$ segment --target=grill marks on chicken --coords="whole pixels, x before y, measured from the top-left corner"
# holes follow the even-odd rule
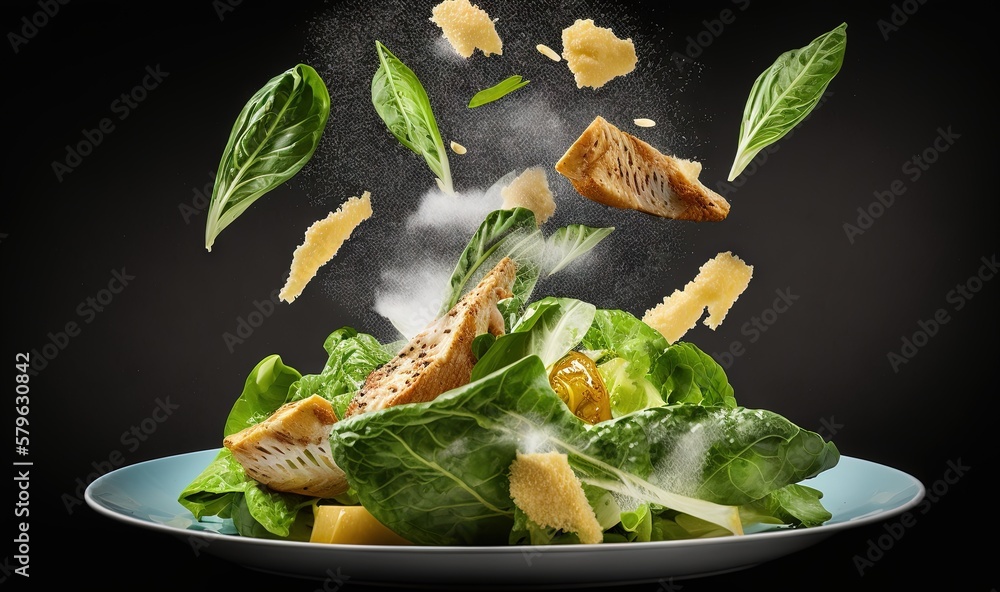
[[[372,372],[346,409],[345,417],[406,403],[424,402],[432,400],[440,394],[469,382],[475,361],[471,347],[476,336],[486,332],[499,336],[504,333],[504,321],[497,307],[498,300],[510,297],[517,265],[508,257],[500,261],[474,289],[461,298],[449,312],[432,323],[410,341],[393,360]]]
[[[371,373],[348,407],[344,417],[406,403],[430,401],[446,391],[469,382],[474,362],[471,345],[477,335],[487,332],[500,336],[504,331],[504,322],[497,306],[498,301],[511,295],[517,265],[509,258],[505,258],[446,314],[435,321],[409,342],[394,359]],[[329,446],[330,431],[337,418],[330,402],[316,394],[307,398],[283,405],[267,419],[226,438],[224,444],[243,467],[248,476],[274,490],[325,498],[337,496],[347,491],[349,487],[345,473],[335,464]]]
[[[333,497],[347,491],[349,487],[345,473],[334,463],[329,445],[330,432],[337,419],[331,404],[319,395],[313,395],[305,399],[283,405],[267,419],[224,439],[224,445],[242,466],[248,476],[274,490],[318,497]]]

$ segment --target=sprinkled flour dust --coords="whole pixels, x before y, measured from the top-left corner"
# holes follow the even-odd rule
[[[331,112],[323,140],[296,182],[305,186],[312,205],[335,209],[349,197],[370,190],[373,212],[361,240],[351,242],[317,277],[325,296],[345,306],[365,323],[364,331],[389,341],[433,319],[459,255],[487,213],[499,205],[491,201],[489,189],[504,176],[534,166],[543,166],[556,202],[556,213],[540,228],[546,237],[563,225],[576,223],[617,228],[595,250],[551,277],[541,277],[533,294],[576,297],[606,308],[620,308],[640,315],[667,293],[661,283],[676,259],[688,255],[682,249],[691,224],[608,207],[581,197],[552,166],[598,114],[666,153],[697,159],[693,116],[683,105],[678,93],[698,73],[695,67],[681,72],[668,60],[672,50],[665,35],[648,27],[649,15],[629,14],[629,4],[575,2],[493,3],[489,10],[504,43],[502,55],[459,57],[429,17],[435,2],[351,1],[317,14],[310,23],[303,57],[327,82],[331,97]],[[371,79],[379,65],[375,49],[377,39],[417,75],[428,95],[448,155],[457,195],[442,194],[423,158],[401,145],[379,118],[371,102]],[[535,49],[540,43],[561,51],[561,31],[578,19],[590,19],[634,41],[639,60],[636,70],[597,89],[578,89],[565,62],[554,62]],[[509,96],[475,109],[466,107],[471,96],[515,73],[531,83]],[[656,127],[639,128],[631,124],[638,113],[657,122]],[[460,157],[447,149],[453,137],[468,151]]]

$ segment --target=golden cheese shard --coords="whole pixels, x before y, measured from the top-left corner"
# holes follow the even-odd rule
[[[484,10],[466,0],[445,0],[433,8],[431,20],[441,28],[445,38],[461,57],[470,58],[476,48],[485,55],[502,54],[502,42],[496,30],[494,22]]]
[[[709,313],[703,324],[714,330],[721,324],[731,307],[749,284],[754,268],[728,251],[719,254],[701,267],[696,277],[681,290],[676,290],[655,307],[645,312],[643,322],[660,332],[669,343],[674,343],[695,326],[707,307]]]
[[[541,167],[535,166],[525,170],[500,192],[503,199],[502,209],[512,209],[516,207],[524,207],[534,212],[537,223],[540,225],[547,221],[555,212],[556,206],[553,195],[549,187],[545,170]]]
[[[555,165],[555,169],[570,180],[577,192],[591,200],[616,208],[631,209],[666,218],[693,221],[721,221],[727,217],[731,206],[725,198],[702,184],[698,179],[702,168],[700,163],[663,154],[647,143],[621,130],[598,115]]]
[[[283,405],[265,420],[225,438],[224,445],[244,469],[246,475],[274,490],[324,498],[337,496],[347,491],[349,487],[345,473],[334,462],[329,445],[329,439],[332,428],[337,419],[331,404],[324,398],[315,394],[307,398]]]
[[[517,453],[515,461],[511,464],[509,479],[511,499],[533,522],[545,528],[554,528],[577,534],[582,544],[594,544],[603,542],[603,531],[578,479],[569,464],[567,455],[555,451],[543,453]]]
[[[631,39],[619,39],[611,29],[596,26],[592,19],[577,19],[574,24],[564,29],[562,33],[563,57],[574,76],[578,89],[586,86],[598,89],[614,78],[628,74],[634,70],[638,61],[634,45]]]
[[[307,284],[316,274],[321,266],[331,260],[350,237],[355,228],[372,215],[372,210],[369,191],[365,191],[361,197],[351,197],[335,212],[331,212],[326,218],[316,221],[306,230],[304,242],[294,251],[289,275],[283,288],[279,293],[280,300],[291,303],[300,295]]]

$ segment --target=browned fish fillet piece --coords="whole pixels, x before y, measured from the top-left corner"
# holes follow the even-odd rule
[[[557,171],[568,178],[580,194],[594,201],[617,208],[633,209],[665,218],[695,221],[721,221],[727,217],[731,206],[724,198],[704,185],[698,180],[702,167],[700,163],[663,154],[645,142],[620,130],[598,115],[555,165]]]
[[[503,258],[474,289],[461,298],[449,312],[433,322],[407,344],[394,359],[371,373],[346,410],[345,417],[406,403],[424,402],[432,400],[440,394],[469,382],[475,361],[471,348],[473,338],[487,331],[497,336],[504,333],[504,323],[496,304],[499,300],[510,297],[516,269],[515,263],[509,258]]]
[[[334,463],[329,446],[330,431],[337,419],[331,404],[319,395],[313,395],[308,398],[283,405],[267,419],[224,439],[224,444],[243,467],[247,476],[275,490],[324,498],[342,494],[349,488],[345,473]]]

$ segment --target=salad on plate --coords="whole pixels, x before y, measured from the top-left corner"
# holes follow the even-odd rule
[[[751,268],[727,251],[704,265],[697,278],[640,318],[623,309],[606,309],[573,297],[535,294],[539,279],[558,272],[597,246],[615,229],[570,224],[545,235],[541,228],[556,206],[540,168],[515,179],[509,174],[490,189],[505,204],[487,215],[458,259],[435,318],[412,337],[389,343],[351,327],[336,327],[325,340],[326,364],[306,374],[272,353],[253,367],[221,430],[219,454],[177,497],[199,521],[230,521],[241,536],[322,543],[480,546],[631,543],[740,535],[772,528],[810,528],[831,519],[819,491],[803,482],[838,464],[838,447],[772,411],[742,407],[721,365],[683,336],[708,308],[706,324],[715,329],[749,281]],[[311,157],[329,116],[329,93],[317,72],[302,63],[269,81],[241,111],[220,163],[206,228],[206,249],[254,201],[296,173]],[[609,206],[676,220],[719,222],[728,215],[729,202],[698,181],[701,164],[667,155],[598,117],[555,166],[583,196]],[[744,116],[735,174],[763,147],[779,138],[807,114],[840,67],[846,38],[844,24],[804,47],[784,54],[757,80]],[[372,104],[394,137],[427,162],[442,193],[459,198],[430,100],[415,73],[377,40],[379,66],[372,80]],[[295,256],[282,299],[290,303],[372,212],[372,196],[366,192],[309,229]],[[601,86],[635,67],[635,48],[606,29],[578,20],[579,36],[564,32],[565,51],[579,86]],[[466,0],[444,0],[433,15],[449,41],[462,40],[464,50],[503,54],[495,24]],[[489,90],[478,103],[515,99],[526,80]],[[488,35],[490,52],[470,41],[460,24],[469,19]]]

